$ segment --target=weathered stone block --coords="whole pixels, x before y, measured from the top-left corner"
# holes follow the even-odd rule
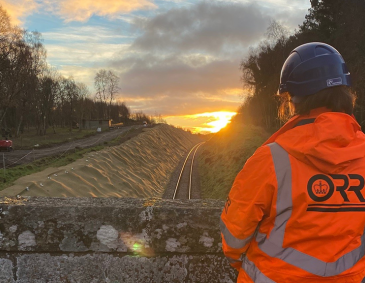
[[[87,283],[92,282],[115,282],[132,283],[141,282],[145,283],[196,282],[234,282],[235,274],[222,268],[222,257],[210,255],[202,257],[196,256],[178,255],[169,257],[167,256],[161,256],[150,258],[131,256],[116,257],[108,254],[101,254],[78,256],[69,255],[57,256],[52,256],[48,254],[33,254],[31,255],[23,255],[18,258],[17,282],[21,283],[38,282],[38,283],[45,282],[83,282]]]
[[[157,199],[78,198],[25,198],[18,199],[0,198],[0,283],[15,282],[127,282],[149,282],[153,283],[168,282],[235,282],[236,274],[222,254],[219,227],[219,219],[224,203],[221,201],[207,200],[176,201]],[[10,259],[17,261],[16,266]]]
[[[5,259],[0,258],[0,282],[2,283],[6,283],[4,282],[10,283],[15,282],[13,278],[13,265],[11,260]]]
[[[219,218],[223,205],[222,201],[209,200],[173,201],[158,199],[127,199],[109,198],[105,199],[95,198],[31,198],[24,199],[20,202],[9,203],[9,199],[0,199],[0,209],[2,209],[0,232],[2,236],[0,240],[0,250],[7,251],[65,252],[134,252],[149,255],[168,252],[175,253],[212,253],[221,251],[221,241],[219,229]]]
[[[229,263],[227,259],[221,256],[213,255],[206,255],[204,256],[189,256],[189,266],[187,279],[183,282],[217,282],[221,283],[236,282],[237,273],[234,268],[230,267]]]

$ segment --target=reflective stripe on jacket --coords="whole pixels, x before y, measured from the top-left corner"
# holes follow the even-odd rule
[[[326,112],[322,110],[307,117],[296,117],[275,134],[264,146],[260,147],[248,161],[236,178],[223,211],[220,223],[223,241],[223,251],[233,266],[239,270],[238,282],[297,282],[330,282],[334,283],[361,282],[365,275],[365,238],[364,234],[365,222],[365,189],[363,193],[365,172],[365,137],[355,120],[350,116],[342,113]],[[301,119],[316,117],[313,123],[296,126]]]

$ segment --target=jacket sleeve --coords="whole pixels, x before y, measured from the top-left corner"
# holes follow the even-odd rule
[[[231,189],[221,216],[220,225],[222,236],[222,245],[223,251],[233,267],[239,270],[246,252],[260,222],[266,215],[269,215],[276,184],[276,179],[274,167],[269,146],[261,146],[246,163],[236,178]]]

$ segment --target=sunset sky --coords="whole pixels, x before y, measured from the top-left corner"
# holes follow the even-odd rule
[[[149,115],[162,114],[168,123],[197,131],[216,131],[228,121],[241,103],[245,94],[241,87],[239,66],[242,59],[248,54],[249,48],[255,46],[262,40],[271,20],[276,20],[293,32],[304,19],[310,4],[310,0],[267,0],[257,1],[235,0],[208,1],[188,0],[76,0],[0,0],[0,4],[8,11],[14,23],[28,30],[42,32],[49,64],[55,67],[66,77],[72,76],[76,81],[87,84],[93,97],[93,82],[96,72],[101,69],[113,70],[120,78],[120,93],[118,99],[125,101],[132,111],[142,111]]]

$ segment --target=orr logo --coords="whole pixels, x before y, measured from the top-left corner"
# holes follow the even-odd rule
[[[345,202],[350,202],[347,193],[351,191],[355,193],[360,202],[365,202],[365,200],[361,192],[364,187],[364,179],[361,175],[355,174],[346,174],[348,175],[340,174],[330,174],[332,175],[317,174],[310,178],[307,184],[307,190],[309,195],[311,199],[317,202],[322,202],[328,200],[334,193],[336,191],[340,193]],[[341,180],[341,185],[334,186],[334,180]],[[354,182],[359,185],[350,185],[350,180],[357,180]]]

